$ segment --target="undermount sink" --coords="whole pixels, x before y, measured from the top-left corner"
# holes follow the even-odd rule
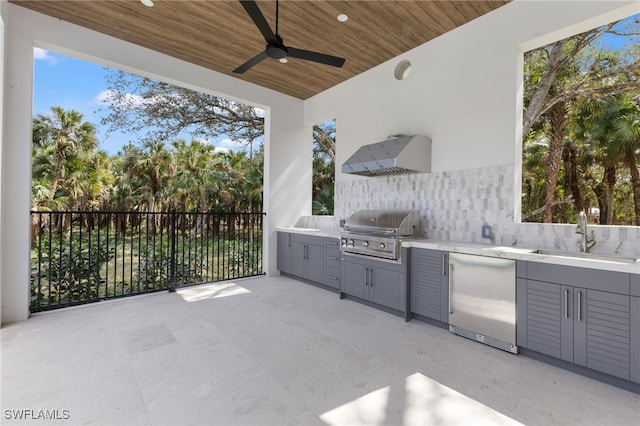
[[[629,264],[637,263],[638,259],[636,258],[622,256],[591,253],[579,252],[571,252],[555,250],[538,249],[531,252],[531,253],[549,256],[569,258],[577,258],[614,263]]]

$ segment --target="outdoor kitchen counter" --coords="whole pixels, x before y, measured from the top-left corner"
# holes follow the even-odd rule
[[[606,260],[575,257],[571,257],[571,252],[566,252],[563,256],[535,253],[536,248],[514,247],[486,244],[427,239],[413,239],[403,241],[402,246],[406,248],[420,248],[467,254],[497,257],[517,260],[530,261],[568,266],[581,267],[604,270],[629,273],[640,274],[640,260],[633,263],[620,262],[613,260]],[[323,237],[340,238],[340,230],[317,229],[313,228],[287,227],[289,228],[278,228],[277,231],[319,236]]]
[[[543,254],[537,253],[535,248],[513,247],[485,244],[471,243],[442,240],[420,239],[416,240],[403,241],[403,247],[412,248],[420,248],[476,255],[498,257],[517,260],[531,261],[568,266],[582,267],[596,269],[629,273],[640,274],[640,261],[628,263],[623,261],[586,258],[575,257],[571,257],[571,252],[566,252],[561,255],[555,254]]]

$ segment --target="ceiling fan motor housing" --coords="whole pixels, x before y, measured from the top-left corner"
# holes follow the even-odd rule
[[[281,59],[286,57],[287,55],[287,50],[285,46],[280,44],[270,43],[268,43],[266,47],[266,53],[268,57],[275,59]]]

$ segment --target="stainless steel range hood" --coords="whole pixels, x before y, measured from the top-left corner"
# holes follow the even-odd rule
[[[403,136],[392,136],[382,142],[361,146],[342,166],[342,172],[366,176],[372,176],[416,172],[431,172],[431,139],[425,136],[411,135]]]

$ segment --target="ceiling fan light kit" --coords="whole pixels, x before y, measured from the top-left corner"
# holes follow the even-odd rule
[[[286,46],[278,32],[278,22],[279,2],[276,0],[276,12],[275,33],[270,27],[254,0],[240,0],[241,4],[256,26],[262,34],[267,44],[265,50],[238,67],[232,72],[241,74],[247,71],[265,59],[270,58],[277,59],[282,63],[288,62],[287,58],[290,57],[333,66],[336,67],[342,67],[346,59],[311,51],[304,50]]]

